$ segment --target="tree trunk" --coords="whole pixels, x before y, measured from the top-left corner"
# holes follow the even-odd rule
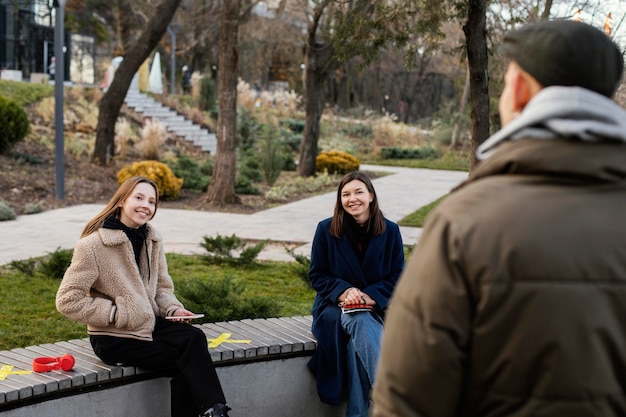
[[[470,82],[470,78],[469,67],[466,72],[466,77],[462,94],[459,107],[459,117],[462,118],[466,111],[466,107],[468,99],[469,93]],[[452,135],[450,149],[456,149],[459,145],[459,139],[461,128],[463,124],[461,120],[457,120],[454,124]]]
[[[217,132],[217,144],[214,169],[210,184],[207,193],[207,199],[210,203],[221,205],[226,204],[237,203],[241,200],[235,193],[234,186],[236,171],[236,104],[238,69],[238,59],[237,44],[240,4],[240,0],[224,0],[222,7],[221,23],[219,45],[219,60],[218,83],[219,110]]]
[[[299,176],[305,177],[315,175],[316,167],[317,148],[320,131],[320,123],[325,102],[324,86],[331,70],[330,65],[333,55],[333,49],[332,42],[325,45],[316,43],[317,24],[320,20],[315,20],[309,27],[304,59],[305,68],[303,77],[305,104],[305,125],[300,150],[298,169]],[[318,19],[321,13],[318,9]]]
[[[182,0],[163,0],[157,7],[151,19],[147,22],[145,30],[133,46],[128,51],[116,72],[113,81],[101,100],[99,107],[99,113],[96,131],[96,140],[94,152],[92,156],[92,162],[102,165],[108,165],[114,154],[114,147],[115,125],[123,102],[134,75],[141,65],[145,61],[161,40],[179,5]]]
[[[488,78],[488,59],[486,39],[486,0],[469,0],[469,6],[468,19],[463,28],[466,39],[466,46],[470,76],[471,134],[471,156],[470,171],[476,166],[477,160],[475,155],[477,147],[489,137],[490,126],[489,115],[489,101]]]

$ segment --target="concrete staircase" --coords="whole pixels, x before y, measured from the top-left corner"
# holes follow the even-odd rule
[[[136,91],[129,90],[125,99],[125,104],[130,108],[146,117],[157,119],[161,123],[171,132],[200,147],[202,151],[209,152],[214,156],[216,152],[216,135],[203,128],[180,115],[176,112],[158,102],[146,94]]]

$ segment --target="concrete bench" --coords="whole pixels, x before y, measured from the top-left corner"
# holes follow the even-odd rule
[[[169,378],[134,367],[106,365],[96,357],[87,338],[0,351],[0,414],[4,417],[80,417],[92,415],[116,417],[125,416],[140,417],[169,416]],[[317,345],[310,331],[312,317],[256,319],[202,324],[198,325],[207,335],[210,351],[229,403],[232,408],[231,417],[259,415],[312,417],[316,416],[337,417],[345,415],[345,407],[329,407],[320,402],[316,392],[315,379],[305,366]],[[67,353],[72,354],[77,361],[71,371],[32,372],[32,359],[43,356],[60,356]]]

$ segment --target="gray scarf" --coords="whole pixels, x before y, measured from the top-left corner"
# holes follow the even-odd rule
[[[520,115],[480,145],[477,150],[477,159],[484,160],[491,155],[499,143],[505,140],[565,138],[591,142],[609,141],[626,143],[626,111],[614,101],[604,96],[586,89],[575,87],[552,86],[543,89],[531,99]]]

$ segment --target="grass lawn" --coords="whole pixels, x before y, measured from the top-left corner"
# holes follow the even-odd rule
[[[22,107],[24,106],[38,101],[45,97],[53,96],[54,91],[54,86],[46,84],[33,84],[8,80],[0,80],[0,96],[11,99],[12,100]]]
[[[398,223],[400,226],[413,227],[423,227],[427,217],[435,208],[446,196],[444,196],[427,205],[420,208],[416,211],[408,215],[399,221]]]

